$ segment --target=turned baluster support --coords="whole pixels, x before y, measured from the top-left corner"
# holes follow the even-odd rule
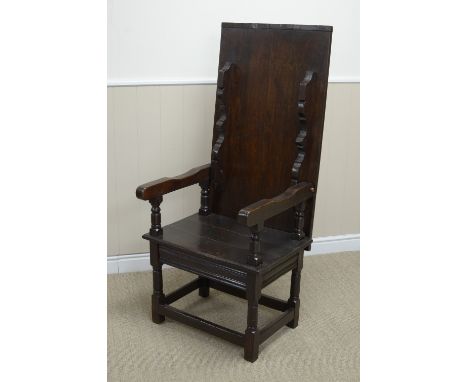
[[[260,252],[260,232],[263,228],[263,225],[257,225],[250,227],[250,243],[249,245],[250,255],[248,259],[248,264],[257,266],[262,263],[262,258]]]
[[[161,212],[160,205],[163,199],[162,195],[161,195],[154,199],[151,199],[150,202],[152,207],[151,212],[151,223],[150,234],[154,236],[156,236],[162,234],[163,230],[161,224]]]
[[[305,207],[305,202],[301,203],[295,207],[295,227],[294,238],[297,240],[302,240],[305,236],[304,229],[303,231],[304,225],[304,219],[305,213],[304,215]]]
[[[209,181],[204,181],[199,183],[199,184],[201,188],[201,196],[199,214],[205,216],[210,214],[209,199],[209,191],[210,193]]]

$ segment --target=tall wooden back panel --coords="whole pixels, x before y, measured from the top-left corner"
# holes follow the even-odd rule
[[[292,184],[304,181],[312,183],[316,188],[318,179],[327,90],[332,28],[324,26],[312,26],[223,23],[220,49],[218,83],[213,136],[212,167],[211,179],[212,187],[212,211],[217,214],[235,218],[240,209],[263,198],[270,198],[282,192]],[[292,209],[267,221],[266,226],[290,232],[294,231],[294,212]],[[304,231],[311,236],[315,199],[311,199],[306,204]]]

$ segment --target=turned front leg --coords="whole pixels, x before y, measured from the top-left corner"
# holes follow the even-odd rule
[[[152,307],[152,321],[158,324],[161,323],[166,319],[164,315],[160,314],[161,310],[161,306],[164,302],[165,296],[163,292],[162,263],[161,265],[159,254],[159,248],[157,243],[150,242],[150,258],[151,264],[153,268],[153,284]]]
[[[294,308],[294,316],[293,320],[286,325],[292,328],[297,327],[299,318],[300,300],[299,296],[300,294],[300,288],[301,272],[303,265],[303,250],[299,253],[297,266],[292,271],[291,279],[290,296],[288,303],[290,306]]]
[[[261,294],[261,278],[260,274],[256,272],[253,272],[248,275],[247,290],[248,309],[247,318],[247,327],[245,333],[244,357],[247,361],[254,362],[258,357],[260,341],[258,326],[258,304]]]

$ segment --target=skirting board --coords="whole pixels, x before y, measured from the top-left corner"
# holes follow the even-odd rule
[[[360,251],[360,234],[349,234],[347,235],[332,236],[326,237],[314,238],[311,251],[305,251],[304,255],[307,256],[352,251]],[[149,258],[149,253],[144,253],[140,254],[135,254],[115,256],[111,256],[107,257],[107,273],[109,274],[135,272],[150,271],[152,270]]]

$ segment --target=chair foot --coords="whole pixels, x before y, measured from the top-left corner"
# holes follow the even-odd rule
[[[157,314],[152,316],[152,321],[157,324],[159,324],[165,321],[165,317],[166,316]]]
[[[245,333],[244,357],[244,359],[248,361],[253,363],[254,362],[258,359],[259,351],[259,339],[258,332],[255,330],[251,330],[247,329]]]
[[[210,290],[209,283],[209,279],[204,278],[200,277],[199,280],[199,296],[204,298],[209,297],[209,288]]]
[[[253,363],[258,359],[258,351],[257,354],[246,353],[244,350],[244,358],[245,360],[250,362]]]
[[[159,313],[159,309],[158,298],[157,296],[153,294],[152,299],[152,321],[157,324],[159,324],[165,321],[165,316],[160,314]]]
[[[293,305],[294,309],[294,318],[290,322],[286,324],[287,326],[294,329],[295,328],[298,326],[299,316],[300,300],[298,299],[294,300],[291,300],[289,301],[292,307]]]

